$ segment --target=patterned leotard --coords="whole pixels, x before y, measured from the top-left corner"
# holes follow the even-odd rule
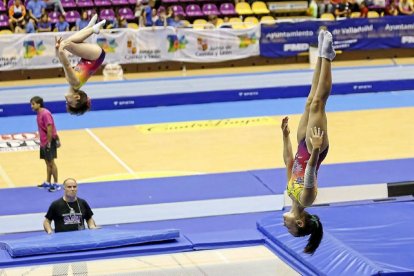
[[[80,82],[78,86],[74,87],[72,87],[76,90],[80,89],[87,81],[97,70],[103,62],[105,58],[105,53],[103,49],[101,53],[101,54],[97,60],[87,60],[82,58],[79,62],[74,68],[75,71],[78,78]]]
[[[307,163],[311,155],[310,154],[307,149],[306,142],[307,141],[303,140],[299,143],[298,148],[293,165],[292,170],[292,174],[291,178],[288,183],[287,188],[287,193],[290,197],[293,196],[302,206],[307,207],[302,204],[300,200],[300,196],[304,188],[304,176]],[[327,155],[329,147],[327,147],[324,151],[320,153],[317,165],[316,172],[319,170],[320,165]]]

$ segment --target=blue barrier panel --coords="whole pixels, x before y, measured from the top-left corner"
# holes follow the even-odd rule
[[[91,110],[110,110],[149,107],[194,104],[251,100],[305,97],[309,94],[310,85],[296,85],[294,86],[285,86],[265,87],[231,90],[233,89],[202,92],[184,93],[135,96],[121,96],[110,98],[102,98],[92,99],[92,106]],[[414,82],[411,78],[404,80],[392,80],[355,82],[333,84],[332,95],[359,93],[384,92],[391,91],[410,90],[414,89]],[[0,117],[24,115],[34,115],[28,103],[0,104]],[[53,101],[47,103],[46,107],[53,113],[66,113],[66,105],[64,101]]]
[[[310,45],[316,45],[317,41],[318,31],[321,26],[326,26],[333,35],[334,39],[334,46],[336,50],[350,51],[355,50],[366,50],[396,48],[414,48],[414,23],[412,18],[408,16],[399,16],[395,17],[369,18],[363,18],[335,21],[319,21],[291,22],[279,23],[273,26],[263,25],[261,28],[260,51],[261,56],[270,57],[277,57],[294,56],[308,51]]]

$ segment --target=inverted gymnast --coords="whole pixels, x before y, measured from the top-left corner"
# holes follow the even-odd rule
[[[70,86],[69,91],[65,94],[67,111],[71,114],[77,115],[81,115],[90,109],[90,99],[85,92],[80,89],[96,71],[103,62],[105,57],[105,52],[99,45],[83,42],[86,39],[94,33],[98,34],[101,27],[106,23],[105,19],[96,24],[97,15],[94,15],[87,26],[83,29],[75,33],[68,38],[64,39],[62,37],[56,38],[55,45],[58,57],[64,69],[66,79]],[[64,50],[66,50],[81,58],[78,64],[73,69]]]
[[[327,119],[325,111],[325,106],[330,93],[332,84],[331,63],[335,56],[332,36],[330,32],[321,29],[318,38],[318,47],[319,55],[313,77],[311,89],[307,99],[306,106],[299,123],[297,134],[298,149],[294,158],[293,156],[291,142],[289,137],[290,131],[288,123],[288,117],[283,118],[281,125],[284,145],[283,156],[287,171],[288,184],[287,185],[287,192],[292,201],[292,206],[290,211],[283,214],[284,224],[290,234],[296,237],[310,235],[308,242],[304,249],[304,253],[313,254],[318,247],[323,237],[323,226],[318,216],[310,214],[304,209],[312,205],[317,195],[317,172],[320,165],[327,155],[329,144],[327,132]]]

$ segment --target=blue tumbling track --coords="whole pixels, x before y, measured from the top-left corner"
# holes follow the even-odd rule
[[[282,194],[287,183],[285,169],[269,169],[237,172],[190,176],[148,179],[90,183],[81,186],[81,197],[86,198],[93,208],[98,208],[124,206],[179,202],[267,195]],[[365,184],[374,184],[409,181],[414,179],[414,158],[410,159],[402,159],[338,164],[326,165],[322,166],[319,173],[320,188],[358,185]],[[25,187],[27,188],[0,189],[0,216],[42,212],[46,212],[49,204],[60,196],[34,187]],[[30,202],[30,204],[16,204],[16,202]]]
[[[325,207],[313,207],[308,210],[311,214],[316,214],[320,217],[324,227],[324,237],[317,251],[312,256],[302,253],[303,249],[307,242],[307,237],[295,238],[286,232],[281,214],[273,214],[258,221],[258,229],[269,239],[268,244],[277,251],[282,251],[296,260],[298,270],[306,270],[308,275],[310,270],[313,275],[377,275],[395,272],[414,273],[414,237],[412,233],[414,226],[412,215],[414,208],[414,201],[412,197],[406,201],[370,203],[355,205],[348,205]]]

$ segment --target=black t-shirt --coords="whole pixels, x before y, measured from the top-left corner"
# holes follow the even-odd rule
[[[90,207],[86,201],[80,198],[73,202],[66,202],[62,197],[51,204],[45,217],[50,221],[54,221],[55,227],[55,232],[61,232],[81,230],[85,229],[85,220],[89,220],[93,215],[93,213]]]

